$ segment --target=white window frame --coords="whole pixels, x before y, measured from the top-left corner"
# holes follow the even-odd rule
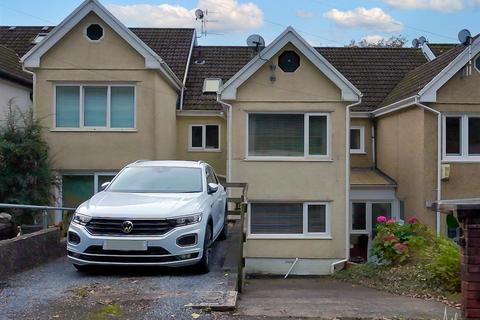
[[[350,147],[350,153],[353,154],[365,154],[365,127],[363,126],[351,126],[350,129],[350,131],[355,130],[359,130],[360,132],[360,148],[358,149],[351,149]],[[351,140],[350,143],[351,145]]]
[[[398,220],[399,218],[394,206],[394,200],[352,200],[350,203],[350,224],[349,228],[350,230],[350,234],[355,234],[359,235],[364,234],[370,237],[373,232],[372,217],[372,204],[382,204],[386,203],[390,204],[391,208],[391,218]],[[358,229],[353,229],[353,203],[366,203],[366,229],[362,230]]]
[[[468,146],[469,140],[468,136],[469,124],[469,118],[480,118],[480,114],[460,114],[450,113],[442,116],[442,162],[480,162],[480,155],[469,155],[468,150]],[[460,117],[460,124],[461,128],[460,133],[460,155],[446,154],[446,119],[450,117]]]
[[[312,202],[294,202],[269,201],[253,202],[248,203],[247,210],[247,217],[248,221],[247,226],[247,239],[322,239],[331,240],[331,203],[326,201]],[[263,203],[273,203],[277,204],[288,203],[303,204],[303,234],[251,234],[251,203]],[[326,232],[308,232],[308,205],[325,205],[325,210]]]
[[[262,161],[332,161],[331,154],[331,115],[329,112],[315,113],[293,112],[246,112],[246,125],[245,160]],[[249,156],[249,116],[252,114],[291,114],[293,115],[304,114],[304,156]],[[327,133],[327,137],[326,141],[327,145],[326,150],[327,151],[325,155],[309,155],[309,116],[326,116]]]
[[[221,125],[219,124],[214,123],[210,124],[209,123],[205,124],[190,124],[188,128],[189,132],[188,139],[188,151],[193,152],[221,152]],[[206,145],[206,127],[209,126],[217,126],[218,128],[218,148],[207,148]],[[193,147],[192,144],[193,140],[192,133],[192,128],[195,127],[202,127],[202,146],[200,147]]]
[[[137,88],[135,84],[129,83],[114,83],[116,84],[108,83],[54,83],[53,106],[53,120],[52,131],[128,131],[137,132],[137,126],[136,122],[137,118]],[[118,128],[118,127],[111,128],[111,87],[133,87],[134,91],[134,117],[133,121],[134,125],[133,127]],[[57,87],[79,87],[79,127],[56,127],[56,112],[57,108],[56,104],[57,92]],[[84,126],[84,87],[107,87],[107,103],[106,126],[102,127]]]

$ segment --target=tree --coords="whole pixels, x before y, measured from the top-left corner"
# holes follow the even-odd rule
[[[38,120],[34,118],[32,110],[26,112],[22,112],[13,105],[13,98],[8,102],[8,109],[5,123],[0,123],[0,202],[8,203],[23,204],[46,205],[50,204],[53,198],[52,188],[56,182],[50,165],[48,153],[49,149],[41,134],[42,129]]]
[[[393,36],[387,39],[383,38],[379,40],[372,42],[370,40],[370,42],[365,39],[363,39],[357,42],[355,40],[351,40],[349,44],[345,46],[348,47],[364,47],[387,48],[387,47],[394,48],[400,48],[404,46],[407,41],[407,37],[400,35],[396,36]]]

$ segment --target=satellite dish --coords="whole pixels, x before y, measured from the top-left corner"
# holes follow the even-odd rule
[[[460,42],[461,43],[465,45],[469,44],[471,38],[471,34],[469,30],[465,29],[462,29],[458,34],[458,38]]]
[[[419,40],[416,38],[412,40],[412,45],[414,48],[418,48],[419,44]]]
[[[265,45],[265,41],[262,36],[261,36],[257,34],[252,34],[254,35],[250,35],[247,39],[247,45],[250,47],[259,48],[261,47],[262,49]]]
[[[423,36],[422,36],[418,38],[418,41],[420,45],[423,45],[426,41],[427,43],[427,39]]]
[[[200,20],[204,18],[204,14],[203,10],[199,9],[196,9],[195,11],[195,15],[197,20]]]

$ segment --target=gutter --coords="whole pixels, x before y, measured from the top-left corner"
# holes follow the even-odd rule
[[[348,260],[350,255],[350,128],[351,124],[350,117],[351,108],[362,103],[362,95],[360,95],[358,101],[352,104],[347,105],[346,109],[345,122],[345,158],[345,198],[345,210],[346,214],[345,225],[346,229],[345,230],[346,237],[345,250],[345,259]]]
[[[182,83],[183,85],[181,89],[180,99],[180,103],[179,110],[183,110],[184,95],[187,77],[192,54],[196,39],[196,32],[194,28],[193,33],[193,35],[189,53],[186,64],[186,66],[183,81]]]
[[[427,111],[431,112],[437,116],[437,177],[436,200],[437,202],[441,201],[442,196],[441,187],[441,165],[442,131],[442,126],[441,113],[438,111],[425,105],[420,102],[420,95],[417,95],[404,99],[390,105],[383,107],[372,112],[375,118],[384,115],[406,108],[413,106],[417,106],[422,108]],[[440,235],[441,222],[440,224],[441,216],[440,211],[436,211],[436,231],[437,235]]]

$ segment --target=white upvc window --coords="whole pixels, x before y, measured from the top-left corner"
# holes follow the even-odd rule
[[[351,218],[350,233],[353,234],[365,234],[372,235],[375,231],[377,223],[377,218],[380,216],[384,216],[388,219],[395,217],[393,210],[393,201],[352,201],[350,209]]]
[[[136,126],[136,89],[134,85],[128,84],[55,84],[54,89],[53,113],[55,114],[53,126],[54,130],[72,130],[99,131],[106,130],[110,131],[119,130],[134,130]]]
[[[206,151],[217,152],[221,151],[220,148],[220,125],[216,124],[193,124],[189,126],[189,134],[188,151]]]
[[[331,207],[329,202],[306,202],[302,203],[286,202],[253,202],[248,205],[248,214],[249,218],[248,229],[248,237],[255,239],[287,239],[308,238],[331,239]]]
[[[246,149],[247,159],[252,160],[331,160],[331,138],[330,113],[283,113],[279,112],[273,113],[256,112],[252,113],[247,113],[247,134]]]
[[[463,161],[467,162],[472,161],[480,161],[480,115],[456,114],[451,114],[443,116],[442,145],[442,157],[444,161]]]
[[[365,153],[365,127],[363,126],[351,126],[350,131],[350,153],[355,154],[361,154]]]

